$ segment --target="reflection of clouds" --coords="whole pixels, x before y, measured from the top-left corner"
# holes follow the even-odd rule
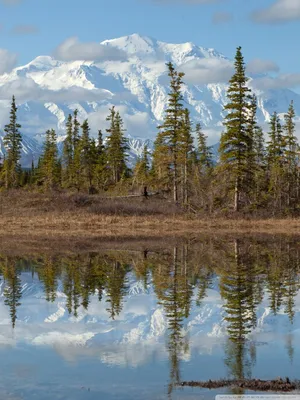
[[[94,337],[94,333],[89,332],[78,334],[63,333],[59,331],[55,332],[50,332],[36,337],[32,340],[32,344],[40,346],[55,346],[59,345],[68,346],[72,345],[73,346],[82,346],[86,345],[87,341]]]
[[[81,357],[91,358],[100,360],[104,364],[136,367],[147,364],[150,360],[165,360],[168,356],[166,345],[169,331],[168,324],[161,305],[159,306],[151,285],[144,294],[132,279],[129,291],[130,295],[125,298],[124,306],[122,311],[114,322],[108,319],[106,296],[100,304],[96,295],[92,297],[87,311],[81,306],[78,310],[78,317],[70,316],[66,309],[66,297],[59,291],[55,303],[48,303],[45,299],[41,287],[36,281],[31,283],[27,282],[23,285],[23,297],[18,312],[18,319],[15,331],[11,329],[9,310],[1,300],[0,305],[0,348],[2,352],[7,348],[26,345],[52,349],[67,361],[72,362]],[[222,345],[226,339],[226,323],[223,318],[224,312],[220,295],[217,290],[209,289],[201,307],[194,306],[190,316],[184,324],[183,334],[187,335],[189,342],[189,351],[185,354],[180,354],[179,358],[184,361],[190,361],[193,354],[212,354],[216,352],[221,352]],[[292,332],[293,335],[300,335],[300,293],[295,299],[295,319],[292,331],[288,320],[288,316],[281,312],[274,318],[268,307],[268,301],[266,297],[258,310],[258,325],[256,330],[250,337],[256,342],[284,342],[287,332]],[[28,275],[22,274],[22,281],[28,279]]]

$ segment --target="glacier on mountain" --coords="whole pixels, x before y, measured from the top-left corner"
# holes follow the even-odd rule
[[[174,44],[166,43],[144,36],[135,34],[102,42],[103,45],[122,50],[126,56],[126,60],[97,62],[83,61],[62,62],[49,56],[40,56],[24,66],[17,67],[11,72],[0,76],[0,155],[4,153],[3,142],[3,128],[8,121],[11,96],[15,94],[19,109],[19,118],[24,136],[23,157],[23,164],[29,164],[29,159],[36,159],[41,151],[41,145],[46,129],[55,128],[62,142],[67,115],[78,108],[80,120],[89,119],[92,134],[96,136],[98,129],[106,130],[107,124],[105,119],[111,106],[115,105],[123,117],[132,144],[130,154],[134,160],[140,152],[146,139],[153,141],[157,132],[157,127],[162,121],[168,97],[168,78],[165,62],[172,61],[178,70],[186,72],[186,83],[183,88],[184,102],[191,112],[191,116],[194,122],[201,122],[211,145],[218,141],[222,129],[223,109],[226,99],[227,85],[223,78],[230,76],[232,62],[223,55],[212,49],[207,49],[191,43]],[[300,95],[288,89],[259,90],[250,82],[258,98],[258,116],[260,124],[265,124],[270,119],[270,114],[277,110],[281,114],[287,111],[289,103],[293,99],[298,121],[300,116]],[[210,67],[220,68],[223,73],[219,83],[215,83],[210,73]],[[197,71],[199,67],[206,68],[206,75],[197,76]]]

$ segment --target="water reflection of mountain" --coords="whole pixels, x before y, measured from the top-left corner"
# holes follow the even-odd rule
[[[0,332],[0,346],[14,346],[20,343],[44,347],[51,346],[67,360],[74,360],[79,357],[96,357],[106,364],[138,367],[152,360],[169,359],[170,374],[169,394],[180,380],[182,363],[190,361],[198,354],[223,354],[225,374],[236,378],[251,377],[256,363],[256,347],[284,341],[286,356],[293,362],[300,332],[300,248],[296,241],[286,240],[263,242],[238,239],[226,242],[208,241],[193,245],[186,243],[164,252],[150,252],[110,251],[80,255],[57,256],[15,257],[2,256],[0,266],[1,277]]]

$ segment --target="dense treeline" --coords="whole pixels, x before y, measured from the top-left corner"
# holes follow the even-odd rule
[[[128,144],[126,139],[123,121],[119,112],[113,106],[109,111],[107,119],[106,140],[103,139],[103,133],[99,130],[97,140],[91,137],[88,120],[79,123],[77,110],[68,117],[66,125],[66,136],[61,157],[58,151],[56,134],[54,130],[47,130],[43,153],[37,165],[32,165],[31,171],[22,170],[20,164],[22,138],[17,120],[17,108],[13,97],[9,124],[5,126],[5,145],[8,153],[2,163],[0,185],[6,189],[25,186],[41,188],[43,190],[61,190],[80,191],[92,194],[108,192],[141,192],[142,188],[146,187],[153,191],[159,191],[172,198],[175,203],[184,207],[189,211],[227,214],[232,211],[237,212],[263,214],[268,210],[273,214],[297,214],[300,210],[300,202],[299,147],[295,132],[295,113],[292,101],[283,119],[275,112],[271,117],[268,132],[263,132],[257,121],[257,99],[248,86],[248,79],[245,74],[245,66],[241,48],[238,47],[235,60],[235,72],[230,81],[227,95],[228,101],[224,108],[225,116],[223,123],[224,128],[221,136],[218,161],[214,162],[211,149],[208,145],[200,123],[193,125],[189,111],[184,105],[183,93],[184,73],[176,71],[172,63],[167,63],[170,80],[170,92],[163,123],[159,126],[151,161],[149,150],[146,145],[142,155],[138,160],[133,170],[129,169],[127,161]]]

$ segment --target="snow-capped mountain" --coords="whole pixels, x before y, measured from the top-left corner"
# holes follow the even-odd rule
[[[136,367],[147,363],[153,357],[164,359],[168,357],[166,344],[168,333],[168,319],[163,307],[157,299],[151,282],[145,287],[143,282],[137,281],[133,274],[128,274],[128,293],[124,301],[123,309],[114,321],[110,319],[107,310],[107,301],[106,292],[100,304],[97,295],[92,296],[87,310],[80,306],[77,315],[69,315],[67,308],[67,299],[61,282],[59,282],[55,301],[51,303],[46,301],[42,283],[30,273],[21,273],[22,298],[16,312],[18,317],[14,334],[11,330],[11,318],[8,307],[4,302],[5,283],[0,280],[0,347],[24,344],[42,347],[53,347],[65,358],[70,360],[82,355],[99,358],[105,364]],[[190,316],[184,321],[182,333],[189,338],[190,352],[180,355],[181,361],[190,361],[191,353],[209,355],[217,350],[223,356],[223,347],[228,337],[227,324],[224,318],[226,313],[216,280],[207,292],[200,308],[195,305],[195,295]],[[282,308],[275,317],[270,308],[267,294],[257,310],[257,327],[249,337],[259,346],[285,346],[285,337],[291,334],[294,338],[294,348],[298,353],[300,326],[300,294],[295,297],[295,312],[293,325],[289,322],[289,318]]]
[[[22,154],[21,162],[24,167],[30,167],[32,163],[32,161],[36,164],[38,158],[42,151],[42,144],[40,144],[33,138],[29,137],[26,135],[22,135],[22,143],[21,156]],[[5,155],[6,151],[4,144],[4,140],[3,140],[5,135],[4,132],[0,132],[0,163],[2,162]]]
[[[222,128],[223,107],[226,102],[226,83],[206,83],[202,75],[198,79],[197,68],[204,65],[206,69],[218,67],[230,74],[232,66],[231,61],[215,50],[203,48],[192,43],[172,44],[162,42],[151,38],[134,34],[129,36],[102,42],[103,45],[120,50],[124,56],[120,61],[84,61],[62,62],[48,56],[39,56],[27,65],[16,68],[10,73],[0,76],[0,131],[8,120],[11,95],[15,95],[18,103],[19,120],[22,125],[22,132],[26,137],[40,141],[45,131],[50,128],[55,128],[59,136],[63,136],[67,115],[78,108],[80,121],[88,118],[93,134],[107,126],[106,117],[111,106],[115,105],[123,117],[128,134],[131,139],[132,150],[136,155],[140,153],[145,139],[153,140],[157,132],[157,126],[161,123],[167,103],[169,80],[165,63],[172,60],[176,68],[186,73],[183,91],[185,104],[190,110],[193,121],[201,121],[211,145],[217,142]],[[300,95],[288,89],[272,90],[266,91],[255,89],[258,99],[258,119],[264,124],[275,110],[280,113],[286,112],[290,101],[293,100],[297,116],[300,117]],[[206,82],[213,81],[208,75]]]

